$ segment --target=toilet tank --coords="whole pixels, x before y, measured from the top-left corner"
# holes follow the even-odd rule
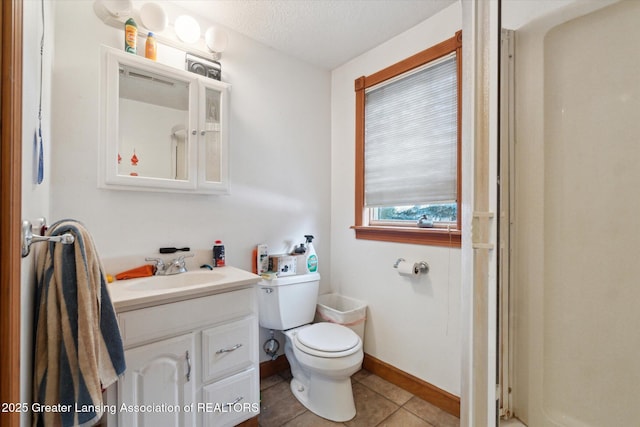
[[[285,330],[311,323],[314,318],[318,296],[320,275],[316,273],[305,274],[278,278],[271,280],[262,280],[258,285],[259,299],[259,322],[261,327],[277,330]]]

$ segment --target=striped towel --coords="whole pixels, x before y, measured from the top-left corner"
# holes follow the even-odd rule
[[[97,423],[105,410],[102,391],[115,382],[125,369],[124,351],[114,309],[107,291],[104,272],[90,235],[81,223],[71,220],[64,220],[52,225],[48,231],[48,235],[72,234],[75,238],[75,244],[47,243],[38,260],[36,293],[33,395],[34,404],[52,405],[57,411],[33,412],[33,426],[90,426]]]

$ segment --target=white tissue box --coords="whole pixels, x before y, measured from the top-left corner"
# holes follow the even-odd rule
[[[275,272],[279,278],[280,277],[289,276],[297,274],[297,257],[289,255],[284,254],[280,255],[269,255],[269,271]]]

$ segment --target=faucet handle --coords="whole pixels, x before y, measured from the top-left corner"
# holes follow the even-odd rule
[[[161,258],[145,257],[145,261],[150,261],[155,262],[156,267],[159,269],[163,268],[164,266],[164,262]]]
[[[175,260],[180,261],[184,261],[184,258],[193,257],[194,257],[194,255],[193,253],[189,253],[180,256]]]
[[[192,254],[188,254],[182,255],[172,260],[169,264],[170,264],[167,270],[172,270],[166,274],[174,274],[187,272],[185,260],[186,257],[192,257],[195,255],[191,253]]]

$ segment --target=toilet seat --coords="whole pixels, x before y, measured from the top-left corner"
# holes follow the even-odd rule
[[[294,343],[297,349],[310,355],[328,358],[335,358],[348,356],[360,350],[362,346],[361,341],[358,335],[350,329],[341,325],[325,322],[320,322],[309,326],[302,329],[295,334]]]

